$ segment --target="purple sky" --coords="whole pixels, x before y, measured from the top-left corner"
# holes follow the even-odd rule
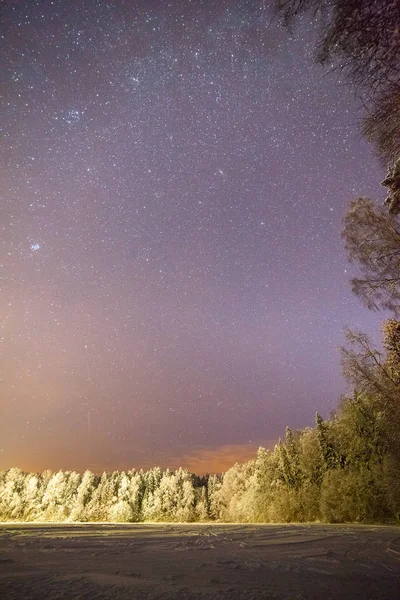
[[[272,21],[267,1],[84,1],[3,1],[1,61],[3,69],[0,224],[2,228],[0,277],[1,339],[0,468],[107,470],[117,468],[182,465],[207,471],[249,456],[258,445],[274,443],[289,424],[294,429],[312,424],[316,410],[328,416],[344,389],[336,347],[344,342],[343,328],[348,325],[379,337],[381,316],[368,312],[350,292],[350,271],[340,237],[341,221],[347,202],[357,194],[383,199],[382,171],[358,129],[361,107],[337,74],[312,64],[315,25],[304,19],[292,36]]]

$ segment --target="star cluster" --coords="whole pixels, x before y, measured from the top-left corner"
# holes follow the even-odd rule
[[[378,197],[381,172],[358,131],[359,106],[337,73],[328,73],[311,61],[317,25],[305,18],[291,35],[271,18],[270,3],[255,1],[89,1],[82,3],[40,0],[3,3],[2,63],[5,76],[2,105],[1,262],[0,281],[2,390],[0,467],[103,469],[189,463],[191,454],[227,446],[243,448],[276,440],[287,424],[294,428],[311,424],[315,411],[330,412],[343,389],[336,346],[342,342],[345,324],[370,332],[377,331],[379,318],[367,312],[350,293],[350,273],[340,238],[340,223],[347,201],[356,194]]]

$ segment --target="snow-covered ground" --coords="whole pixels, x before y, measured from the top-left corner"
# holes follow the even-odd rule
[[[0,524],[0,596],[8,600],[139,600],[206,599],[210,600],[325,599],[373,599],[398,600],[400,596],[400,528],[375,526],[314,525],[130,524]]]

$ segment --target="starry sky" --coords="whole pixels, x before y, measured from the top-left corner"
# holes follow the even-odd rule
[[[344,342],[343,328],[348,325],[378,337],[381,317],[366,310],[350,292],[351,273],[340,237],[341,221],[348,200],[359,194],[381,199],[383,171],[357,128],[362,108],[339,74],[313,64],[312,58],[317,25],[305,16],[290,34],[271,17],[270,2],[250,0],[88,0],[1,1],[1,99],[0,296],[0,468],[101,470],[185,466],[199,473],[223,470],[238,460],[249,459],[259,445],[272,446],[289,424],[293,429],[312,425],[317,410],[327,417],[345,390],[337,347]]]

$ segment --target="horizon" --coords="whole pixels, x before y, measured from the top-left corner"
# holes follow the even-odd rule
[[[67,467],[80,472],[90,464],[102,471],[130,464],[184,464],[213,472],[230,461],[245,461],[257,446],[276,442],[288,426],[295,430],[313,425],[316,410],[327,417],[346,391],[336,347],[344,343],[343,327],[359,329],[378,341],[381,316],[362,307],[349,288],[352,274],[340,236],[343,215],[350,198],[360,195],[382,200],[383,170],[357,127],[362,109],[352,90],[311,60],[318,24],[303,15],[291,35],[271,19],[270,7],[216,2],[193,6],[178,2],[167,7],[140,2],[105,5],[89,1],[84,8],[43,0],[4,5],[6,72],[4,114],[3,246],[2,345],[3,399],[1,427],[0,470],[17,463],[25,470]]]

